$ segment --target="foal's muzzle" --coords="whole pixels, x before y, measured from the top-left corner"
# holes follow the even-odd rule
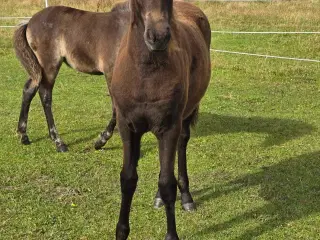
[[[145,31],[144,35],[144,39],[147,46],[150,51],[162,51],[166,50],[171,37],[170,27],[167,27],[162,30],[158,31],[150,28]]]

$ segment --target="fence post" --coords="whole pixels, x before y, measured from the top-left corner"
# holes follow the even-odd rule
[[[49,5],[48,4],[48,0],[45,0],[45,6],[48,7]]]

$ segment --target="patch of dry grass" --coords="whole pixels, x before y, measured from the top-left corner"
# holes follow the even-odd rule
[[[210,20],[213,29],[218,30],[235,30],[262,30],[305,31],[319,31],[320,7],[320,1],[304,0],[300,0],[296,1],[281,1],[265,3],[260,2],[252,3],[245,2],[203,3],[197,3],[204,11]]]
[[[44,0],[21,0],[17,5],[17,2],[9,0],[2,0],[0,3],[0,7],[1,11],[0,16],[31,16],[45,7],[45,3]],[[87,1],[83,0],[48,0],[49,6],[58,5],[63,5],[90,11],[108,11],[114,3],[122,1],[120,0],[91,0]]]
[[[0,17],[29,17],[33,15],[44,8],[45,4],[44,0],[22,0],[18,3],[14,1],[10,0],[0,0],[0,7],[1,11],[0,13]],[[83,0],[48,0],[49,6],[58,5],[63,5],[80,9],[97,12],[104,12],[109,11],[112,6],[117,2],[121,2],[125,0],[91,0],[87,1]],[[14,28],[0,28],[0,55],[3,48],[12,47],[11,40],[13,34]],[[19,24],[21,21],[21,19],[0,19],[0,26],[13,26]]]

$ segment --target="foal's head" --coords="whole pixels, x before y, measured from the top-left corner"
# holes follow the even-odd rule
[[[144,28],[144,40],[147,46],[150,51],[161,51],[166,50],[169,41],[171,37],[170,21],[172,16],[173,6],[173,0],[130,0],[130,7],[132,14],[132,24],[138,25],[141,24]]]

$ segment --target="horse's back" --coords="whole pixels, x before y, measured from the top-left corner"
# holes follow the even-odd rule
[[[110,69],[109,65],[113,65],[117,49],[118,43],[127,27],[129,19],[129,14],[124,11],[117,11],[106,13],[100,13],[90,12],[63,6],[51,6],[39,12],[33,16],[28,24],[27,35],[28,42],[41,62],[45,63],[58,64],[63,58],[67,64],[81,72],[92,73],[96,73],[103,72]]]
[[[175,9],[176,9],[175,13],[178,20],[187,24],[188,25],[196,25],[202,34],[203,37],[208,47],[209,48],[210,48],[211,38],[211,30],[209,22],[206,16],[201,9],[196,6],[192,4],[187,2],[175,1],[174,4]]]
[[[129,6],[129,2],[127,1],[123,1],[125,2],[119,2],[115,4],[114,5],[111,10],[111,12],[117,12],[122,11],[129,12],[130,10]]]
[[[210,53],[211,31],[210,25],[206,16],[201,9],[192,4],[184,2],[175,2],[175,17],[179,35],[178,38],[181,46],[185,51],[189,57],[189,70],[190,72],[188,80],[188,98],[184,114],[185,118],[192,114],[203,96],[206,90],[210,80],[211,67],[210,60]]]

